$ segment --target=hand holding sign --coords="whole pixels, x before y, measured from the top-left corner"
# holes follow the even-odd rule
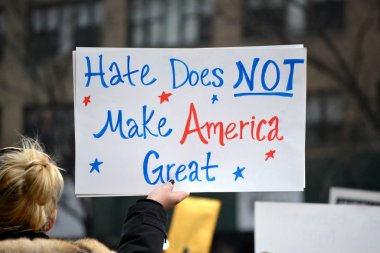
[[[186,197],[190,194],[182,191],[173,191],[174,185],[175,180],[169,180],[166,184],[154,190],[150,193],[148,194],[147,199],[150,199],[155,201],[161,204],[166,211],[173,208],[174,206],[186,198]]]

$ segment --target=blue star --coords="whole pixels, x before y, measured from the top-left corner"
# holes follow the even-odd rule
[[[214,93],[212,99],[211,100],[213,105],[216,101],[219,101],[217,95],[215,94]]]
[[[235,182],[240,176],[243,180],[244,178],[244,177],[242,173],[245,169],[245,167],[240,168],[238,165],[237,170],[233,173],[235,176],[235,180],[234,178]]]
[[[92,173],[95,169],[99,174],[100,172],[99,166],[104,163],[100,161],[98,161],[97,157],[94,162],[89,164],[90,166],[91,164],[91,168],[90,173]]]

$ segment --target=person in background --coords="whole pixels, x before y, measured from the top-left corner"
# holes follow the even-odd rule
[[[28,138],[21,138],[21,148],[13,147],[0,149],[0,253],[13,252],[112,252],[108,247],[94,239],[82,239],[75,241],[70,241],[54,239],[50,239],[46,234],[54,225],[57,215],[57,204],[63,190],[64,184],[60,170],[52,158],[45,153],[38,141]],[[170,181],[154,190],[144,199],[138,201],[130,208],[122,229],[121,240],[117,251],[123,253],[138,252],[162,252],[166,237],[166,211],[173,207],[187,197],[188,193],[181,191],[173,192],[174,180]]]

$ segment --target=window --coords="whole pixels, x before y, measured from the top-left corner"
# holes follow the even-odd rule
[[[130,19],[129,36],[131,45],[135,47],[161,47],[184,46],[193,46],[208,42],[211,37],[211,21],[214,11],[214,0],[131,0],[129,6]]]
[[[343,28],[344,20],[344,0],[295,0],[291,1],[287,0],[245,0],[244,5],[244,33],[247,38],[257,38],[268,39],[278,37],[285,37],[288,35],[301,35],[307,32],[315,32],[319,29],[338,31]]]
[[[307,143],[309,146],[333,143],[340,139],[340,134],[343,124],[343,99],[340,94],[332,93],[317,93],[309,96],[307,100],[307,109],[306,120],[307,126],[306,135]]]
[[[38,137],[49,153],[54,155],[54,158],[58,160],[59,165],[70,173],[74,173],[74,120],[73,105],[58,105],[56,106],[30,106],[25,108],[24,113],[24,124],[23,129],[24,135],[34,138],[34,137]]]
[[[32,7],[30,15],[31,24],[30,35],[30,41],[29,45],[32,56],[37,62],[42,61],[48,57],[60,54],[66,54],[70,52],[77,46],[100,46],[101,31],[100,27],[103,20],[103,8],[100,1],[84,1],[78,3]]]
[[[280,0],[248,0],[245,1],[244,12],[245,10],[244,21],[245,26],[244,32],[246,36],[250,37],[251,35],[254,37],[268,38],[281,32],[285,29],[285,17],[286,5],[284,1]]]
[[[312,33],[322,29],[326,29],[329,31],[339,31],[343,29],[344,25],[344,0],[312,0],[309,4],[309,15],[307,15],[307,28],[308,32]]]

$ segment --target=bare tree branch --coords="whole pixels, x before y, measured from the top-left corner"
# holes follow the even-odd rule
[[[358,33],[356,37],[354,49],[354,53],[353,64],[354,62],[353,71],[354,75],[358,75],[360,72],[362,64],[363,56],[363,50],[364,42],[366,38],[366,35],[368,35],[370,30],[369,28],[374,22],[371,16],[367,16],[366,20],[362,23],[358,31]]]
[[[345,89],[346,89],[357,102],[358,106],[362,109],[372,125],[378,131],[380,131],[380,117],[371,107],[370,101],[366,95],[360,87],[360,84],[357,77],[360,75],[363,56],[363,46],[366,36],[369,32],[371,25],[374,21],[371,17],[367,17],[361,24],[357,34],[355,34],[356,42],[354,48],[353,61],[347,61],[339,50],[333,39],[328,35],[325,29],[327,27],[318,27],[317,32],[318,37],[334,56],[338,64],[339,68],[333,68],[326,62],[324,60],[312,55],[308,55],[308,61],[319,70],[335,80]],[[295,0],[288,0],[288,4],[292,4],[303,10],[310,17],[315,20],[316,17],[313,8],[306,4],[306,5]],[[285,34],[281,30],[277,29],[278,36],[284,43],[288,43],[292,40]],[[354,62],[354,66],[350,68],[349,62]]]

